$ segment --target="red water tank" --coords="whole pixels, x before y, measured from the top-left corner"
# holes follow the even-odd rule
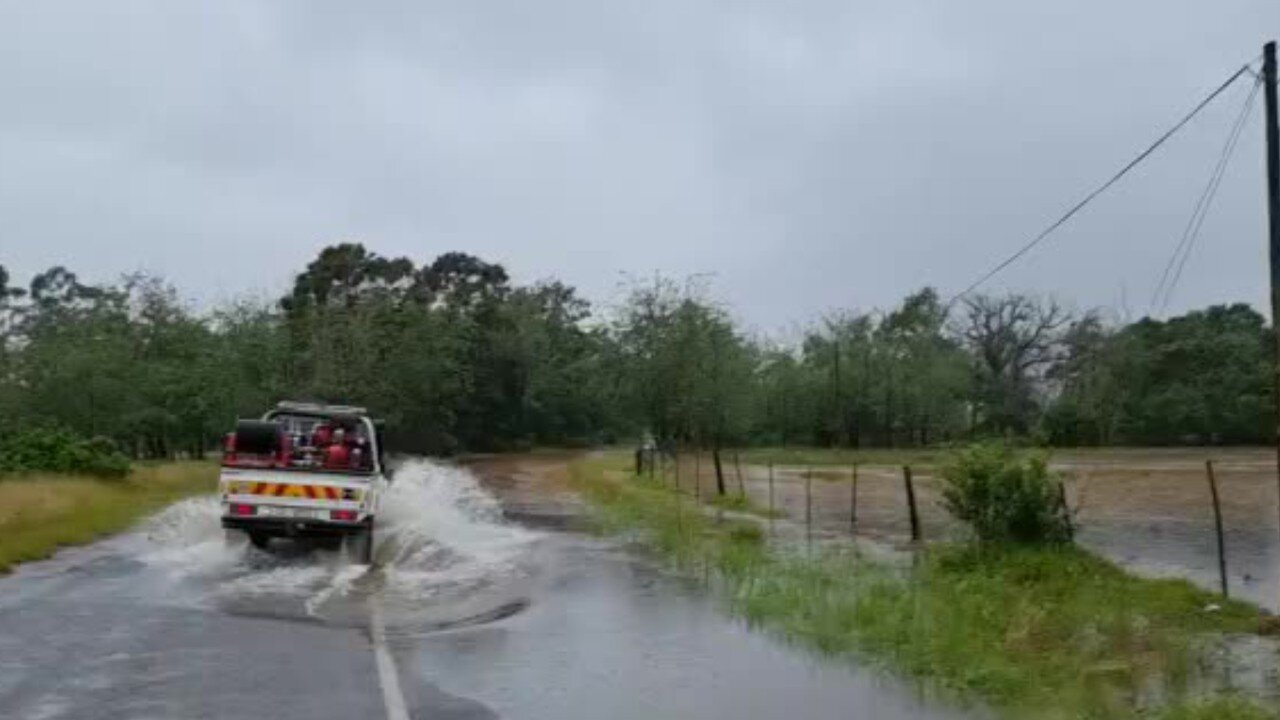
[[[336,443],[328,446],[325,450],[325,457],[324,464],[326,468],[347,468],[350,464],[350,453],[348,447],[344,444],[340,443]]]
[[[235,442],[235,432],[230,432],[225,435],[223,445],[223,456],[222,461],[224,465],[233,465],[236,463]]]
[[[293,449],[293,439],[288,433],[281,433],[280,446],[276,462],[276,464],[283,467],[287,467],[291,464]]]

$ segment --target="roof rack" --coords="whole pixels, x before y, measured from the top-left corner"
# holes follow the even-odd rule
[[[276,404],[276,410],[317,415],[348,415],[367,416],[368,412],[366,408],[356,406],[336,405],[291,401],[281,401]]]

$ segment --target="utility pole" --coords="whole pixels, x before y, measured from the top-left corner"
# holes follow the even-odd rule
[[[1280,123],[1277,105],[1277,74],[1276,41],[1270,41],[1263,46],[1263,78],[1265,106],[1265,128],[1267,167],[1267,200],[1269,219],[1269,243],[1272,327],[1276,355],[1274,363],[1275,381],[1277,469],[1277,487],[1280,488]]]

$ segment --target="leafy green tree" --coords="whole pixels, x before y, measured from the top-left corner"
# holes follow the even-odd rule
[[[885,421],[891,445],[897,437],[912,445],[927,445],[937,438],[955,436],[963,422],[962,407],[969,390],[967,359],[957,342],[943,334],[948,314],[933,288],[926,288],[907,297],[899,308],[888,314],[880,325],[879,332],[887,360]]]
[[[56,427],[81,437],[103,436],[134,457],[198,456],[214,445],[236,417],[255,415],[278,399],[297,398],[366,404],[383,416],[399,449],[414,452],[502,449],[538,444],[600,442],[651,431],[659,440],[713,450],[749,443],[843,445],[927,445],[978,433],[1042,433],[1057,444],[1259,442],[1268,439],[1271,417],[1270,336],[1262,317],[1245,305],[1217,306],[1166,320],[1112,326],[1093,313],[1074,319],[1052,302],[1020,295],[971,297],[954,318],[929,287],[913,293],[887,312],[834,311],[793,343],[749,338],[697,277],[681,283],[659,277],[633,285],[627,298],[610,313],[598,314],[570,287],[556,281],[514,284],[504,267],[464,253],[448,252],[420,265],[346,243],[324,248],[299,272],[286,296],[273,303],[237,301],[204,313],[186,306],[173,286],[141,274],[95,286],[62,266],[38,273],[23,290],[0,266],[0,429]]]
[[[1114,441],[1120,416],[1121,401],[1125,391],[1117,371],[1124,356],[1135,349],[1131,339],[1118,336],[1115,329],[1107,326],[1097,313],[1088,313],[1070,325],[1062,337],[1063,354],[1047,372],[1053,398],[1043,418],[1043,429],[1052,443],[1063,445],[1107,445]]]
[[[1117,372],[1125,388],[1119,428],[1126,440],[1151,443],[1204,442],[1255,442],[1267,437],[1271,418],[1271,382],[1267,370],[1270,360],[1264,320],[1257,312],[1243,304],[1216,306],[1162,322],[1145,319],[1125,329],[1120,335],[1130,343],[1130,351],[1123,357]]]

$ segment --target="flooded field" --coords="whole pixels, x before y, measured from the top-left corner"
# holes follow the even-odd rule
[[[1124,566],[1147,575],[1183,577],[1215,590],[1219,583],[1211,497],[1204,462],[1212,459],[1221,496],[1231,594],[1273,609],[1280,607],[1280,539],[1274,450],[1266,448],[1181,448],[1177,449],[1119,449],[1059,451],[1052,456],[1052,467],[1063,474],[1069,503],[1075,512],[1078,542]],[[896,544],[910,541],[910,522],[902,467],[867,464],[858,468],[856,505],[852,496],[852,467],[774,467],[773,506],[791,519],[802,521],[809,515],[816,535],[856,534]],[[961,538],[964,530],[946,513],[935,468],[926,465],[911,468],[924,541]],[[770,503],[769,469],[763,465],[741,465],[742,488],[755,504],[767,508]],[[699,492],[708,499],[716,493],[714,469],[706,456],[699,464]],[[694,493],[695,462],[687,458],[681,464],[681,483],[686,492]],[[731,460],[725,466],[728,493],[738,493],[738,473]],[[806,509],[806,483],[811,488]],[[674,482],[674,472],[668,472],[668,482]]]

